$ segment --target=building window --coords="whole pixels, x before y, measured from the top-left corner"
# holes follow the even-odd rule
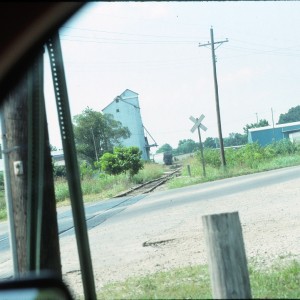
[[[116,109],[117,114],[119,111],[119,109]]]

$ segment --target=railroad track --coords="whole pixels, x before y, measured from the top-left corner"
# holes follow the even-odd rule
[[[175,176],[180,172],[181,168],[182,167],[175,167],[177,168],[169,172],[161,177],[157,179],[146,182],[130,189],[129,190],[115,196],[116,197],[128,196],[128,195],[132,196],[149,193],[153,191],[160,186]]]

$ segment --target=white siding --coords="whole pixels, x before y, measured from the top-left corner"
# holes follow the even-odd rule
[[[123,126],[128,127],[131,134],[130,138],[126,139],[122,141],[123,146],[129,147],[130,146],[137,146],[142,152],[142,159],[147,160],[149,159],[145,148],[146,144],[145,139],[144,129],[141,117],[139,101],[138,94],[134,92],[129,90],[125,90],[120,96],[115,98],[107,107],[102,110],[104,114],[112,114],[114,117],[114,119],[121,122]]]

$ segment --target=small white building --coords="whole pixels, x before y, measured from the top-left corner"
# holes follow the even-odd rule
[[[122,94],[118,96],[108,105],[101,111],[105,114],[109,114],[113,115],[115,120],[121,122],[124,127],[128,127],[131,134],[130,138],[122,140],[122,145],[126,147],[135,146],[139,148],[142,152],[142,160],[149,160],[150,147],[157,146],[156,143],[153,145],[149,145],[148,140],[145,134],[144,128],[141,116],[138,94],[128,89],[126,89]]]

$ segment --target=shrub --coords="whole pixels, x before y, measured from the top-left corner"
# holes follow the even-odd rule
[[[123,170],[116,155],[111,153],[106,153],[104,154],[103,154],[99,161],[99,163],[97,162],[96,161],[95,166],[99,166],[100,164],[101,170],[110,175],[117,175],[121,173],[122,173]]]
[[[66,167],[64,166],[60,166],[53,164],[53,174],[54,178],[66,178],[67,173],[66,172]]]
[[[220,153],[218,150],[214,149],[204,149],[203,153],[204,157],[205,164],[211,165],[213,167],[217,168],[221,167],[221,164]],[[197,157],[200,161],[201,163],[201,155],[200,151],[197,151],[196,154]]]
[[[86,178],[90,178],[94,175],[94,171],[91,165],[89,164],[85,161],[83,161],[82,163],[81,161],[80,167],[80,171],[81,177],[82,179],[86,177]]]
[[[255,143],[250,143],[243,147],[238,150],[239,155],[238,156],[241,164],[245,165],[247,167],[254,168],[254,169],[258,167],[259,163],[265,158],[264,150],[257,142]]]
[[[131,147],[118,147],[114,148],[114,154],[106,153],[100,158],[99,162],[95,162],[95,166],[101,167],[101,170],[110,175],[117,175],[123,173],[129,172],[131,178],[140,171],[139,170],[143,169],[143,163],[141,159],[141,152],[138,147],[133,146]]]
[[[280,155],[293,154],[297,151],[297,147],[295,143],[292,142],[288,139],[285,139],[278,141],[271,144],[270,147],[273,148],[276,154],[276,155]]]
[[[4,175],[2,170],[0,173],[0,190],[4,190]]]

